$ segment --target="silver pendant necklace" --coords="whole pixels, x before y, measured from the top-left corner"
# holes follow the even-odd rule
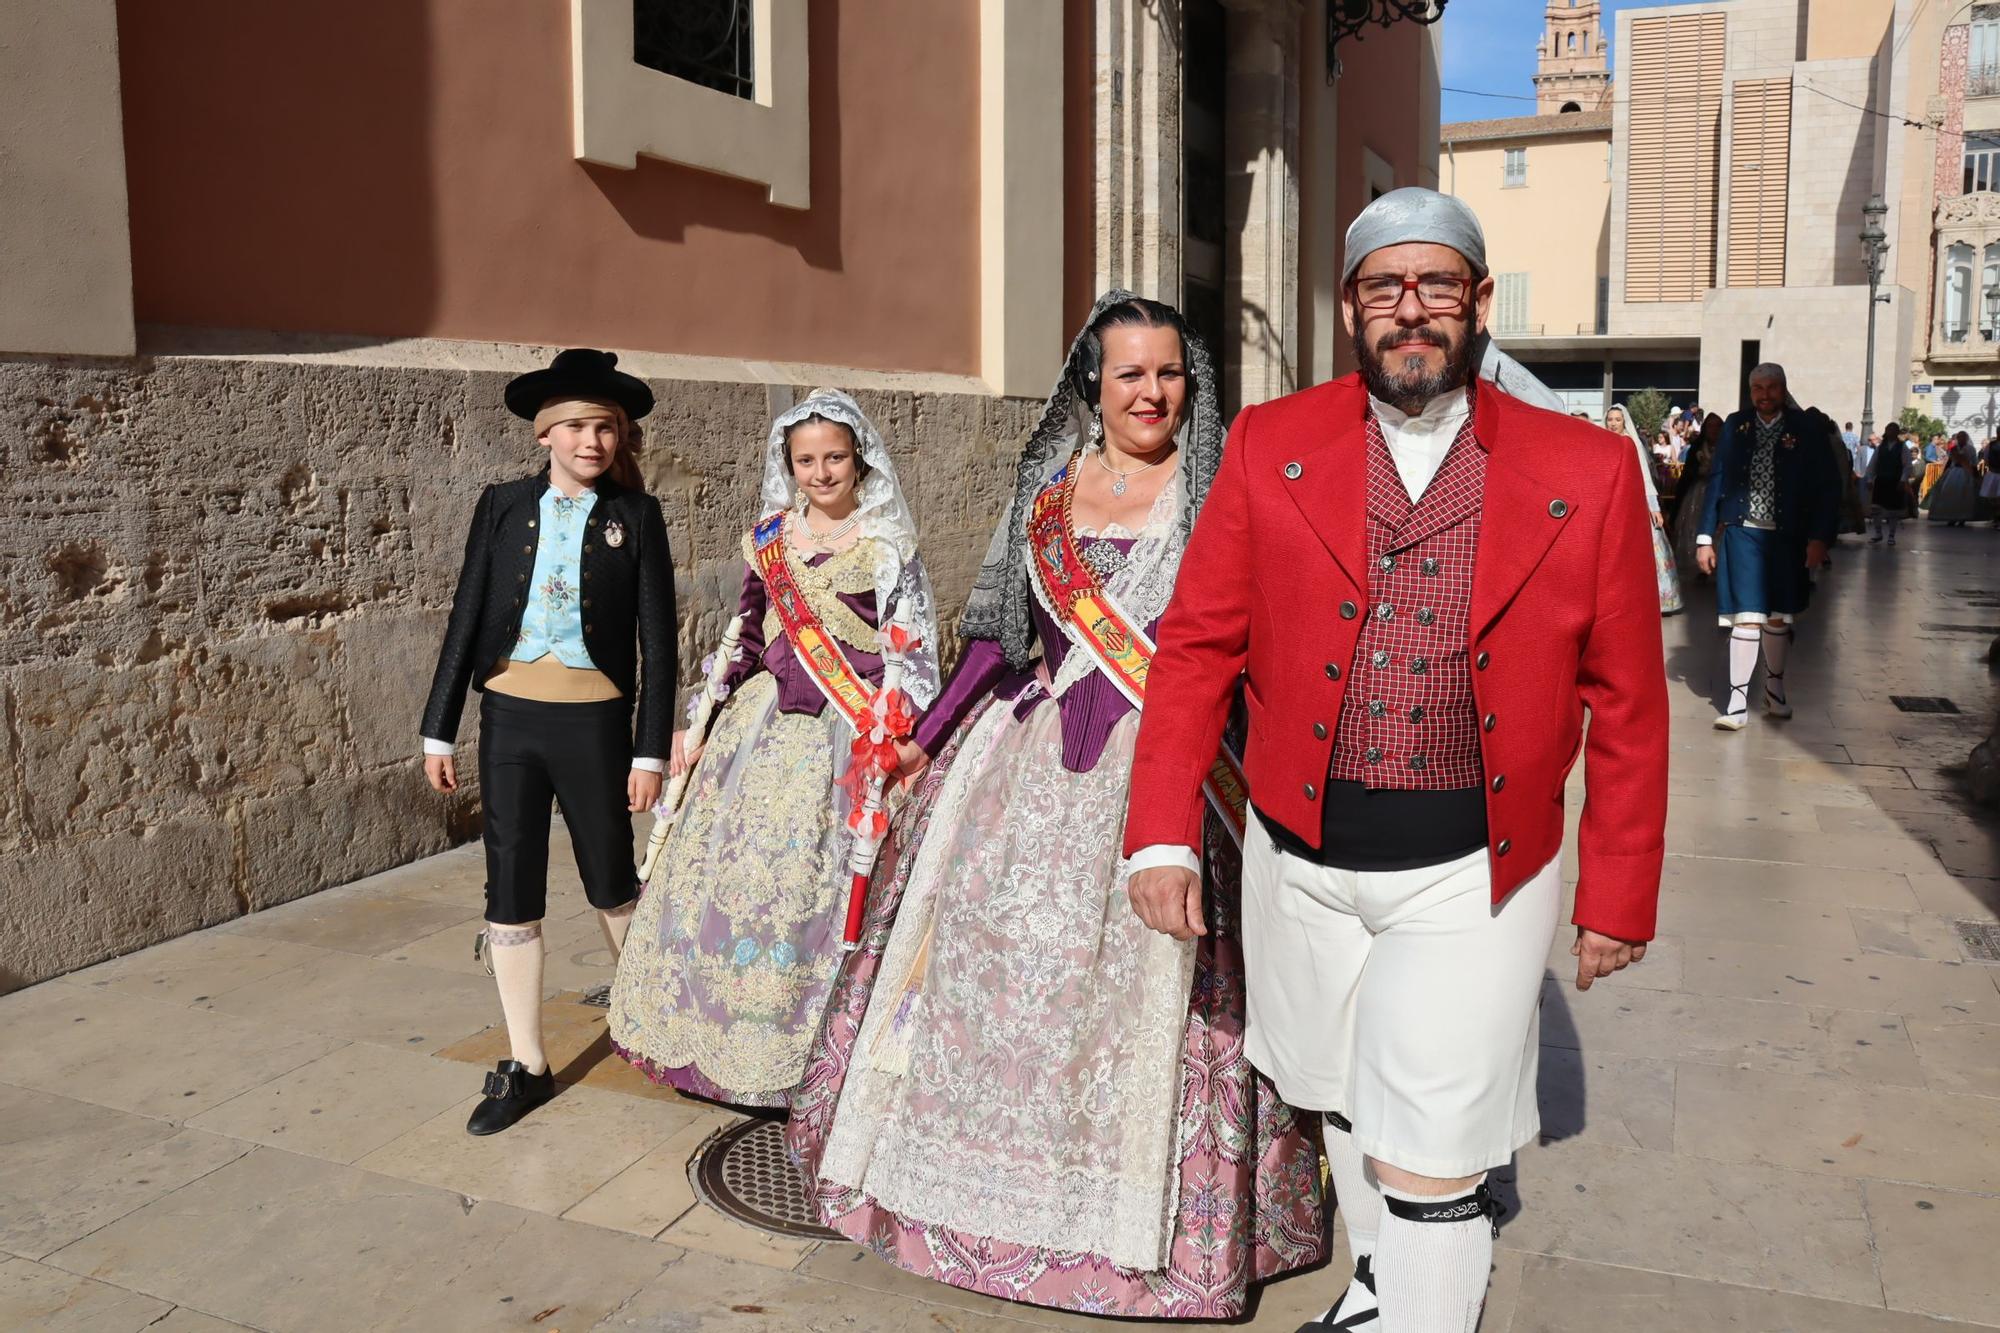
[[[1170,452],[1151,462],[1129,471],[1122,471],[1111,466],[1105,459],[1105,449],[1101,446],[1093,456],[1100,467],[1113,475],[1115,479],[1112,486],[1114,496],[1123,497],[1127,490],[1129,478],[1140,474],[1162,464],[1171,456]]]

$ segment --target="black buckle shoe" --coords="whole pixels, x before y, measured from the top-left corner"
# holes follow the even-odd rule
[[[508,1059],[499,1062],[494,1071],[486,1075],[483,1091],[485,1097],[473,1111],[467,1122],[467,1132],[475,1136],[491,1135],[509,1128],[535,1109],[553,1098],[557,1090],[551,1069],[531,1075],[519,1061]]]

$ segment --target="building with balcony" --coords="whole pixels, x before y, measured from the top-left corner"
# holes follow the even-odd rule
[[[1909,104],[1925,110],[1924,127],[1908,130],[1914,163],[1901,203],[1906,235],[1928,236],[1928,244],[1916,246],[1895,262],[1902,281],[1924,295],[1925,320],[1910,362],[1911,404],[1982,442],[2000,431],[2000,4],[1978,2],[1913,15],[1908,66]]]

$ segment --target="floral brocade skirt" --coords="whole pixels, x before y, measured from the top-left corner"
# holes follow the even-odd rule
[[[1668,533],[1663,527],[1653,527],[1652,534],[1658,595],[1661,615],[1679,613],[1684,606],[1679,584],[1678,570],[1673,546]]]
[[[608,1023],[614,1049],[653,1080],[713,1100],[748,1106],[783,1106],[799,1080],[838,965],[847,898],[848,804],[836,781],[846,769],[852,732],[831,707],[818,716],[780,712],[773,677],[760,671],[731,696],[715,719],[676,822],[633,915],[614,981]]]
[[[1057,707],[1046,703],[1018,721],[1009,706],[986,705],[936,759],[896,822],[877,871],[860,949],[843,967],[793,1109],[787,1142],[825,1221],[895,1265],[922,1276],[1012,1301],[1092,1313],[1153,1318],[1228,1319],[1241,1313],[1251,1283],[1323,1260],[1325,1247],[1317,1139],[1243,1055],[1244,989],[1235,918],[1241,858],[1218,832],[1209,839],[1208,936],[1188,944],[1146,930],[1129,909],[1118,850],[1137,715],[1120,722],[1093,774],[1064,770]]]

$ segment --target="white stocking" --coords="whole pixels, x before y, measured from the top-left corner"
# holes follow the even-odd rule
[[[1474,1333],[1485,1298],[1494,1250],[1493,1223],[1483,1209],[1473,1206],[1474,1194],[1447,1199],[1411,1194],[1385,1186],[1383,1191],[1389,1202],[1382,1219],[1375,1269],[1382,1316],[1382,1333]],[[1457,1204],[1454,1213],[1468,1214],[1448,1221],[1416,1220],[1398,1215],[1397,1202],[1419,1205]]]
[[[531,1074],[542,1073],[548,1068],[542,1040],[542,1016],[544,957],[541,921],[522,924],[487,924],[487,943],[509,1036],[512,1057]]]
[[[1356,1264],[1374,1255],[1383,1207],[1380,1191],[1367,1167],[1365,1156],[1355,1144],[1351,1132],[1335,1124],[1336,1117],[1328,1116],[1324,1138],[1338,1212],[1346,1231],[1349,1249]],[[1353,1279],[1335,1307],[1343,1318],[1377,1307],[1377,1296],[1357,1279]]]
[[[1792,629],[1788,622],[1766,623],[1762,628],[1761,643],[1766,676],[1765,683],[1766,693],[1782,704],[1788,702],[1783,681],[1787,652],[1792,640]]]
[[[1730,631],[1729,649],[1730,692],[1725,712],[1732,715],[1747,713],[1748,690],[1757,661],[1759,650],[1760,631],[1756,625],[1736,625]]]
[[[599,922],[615,966],[622,954],[622,950],[636,906],[636,901],[621,908],[598,911]]]

